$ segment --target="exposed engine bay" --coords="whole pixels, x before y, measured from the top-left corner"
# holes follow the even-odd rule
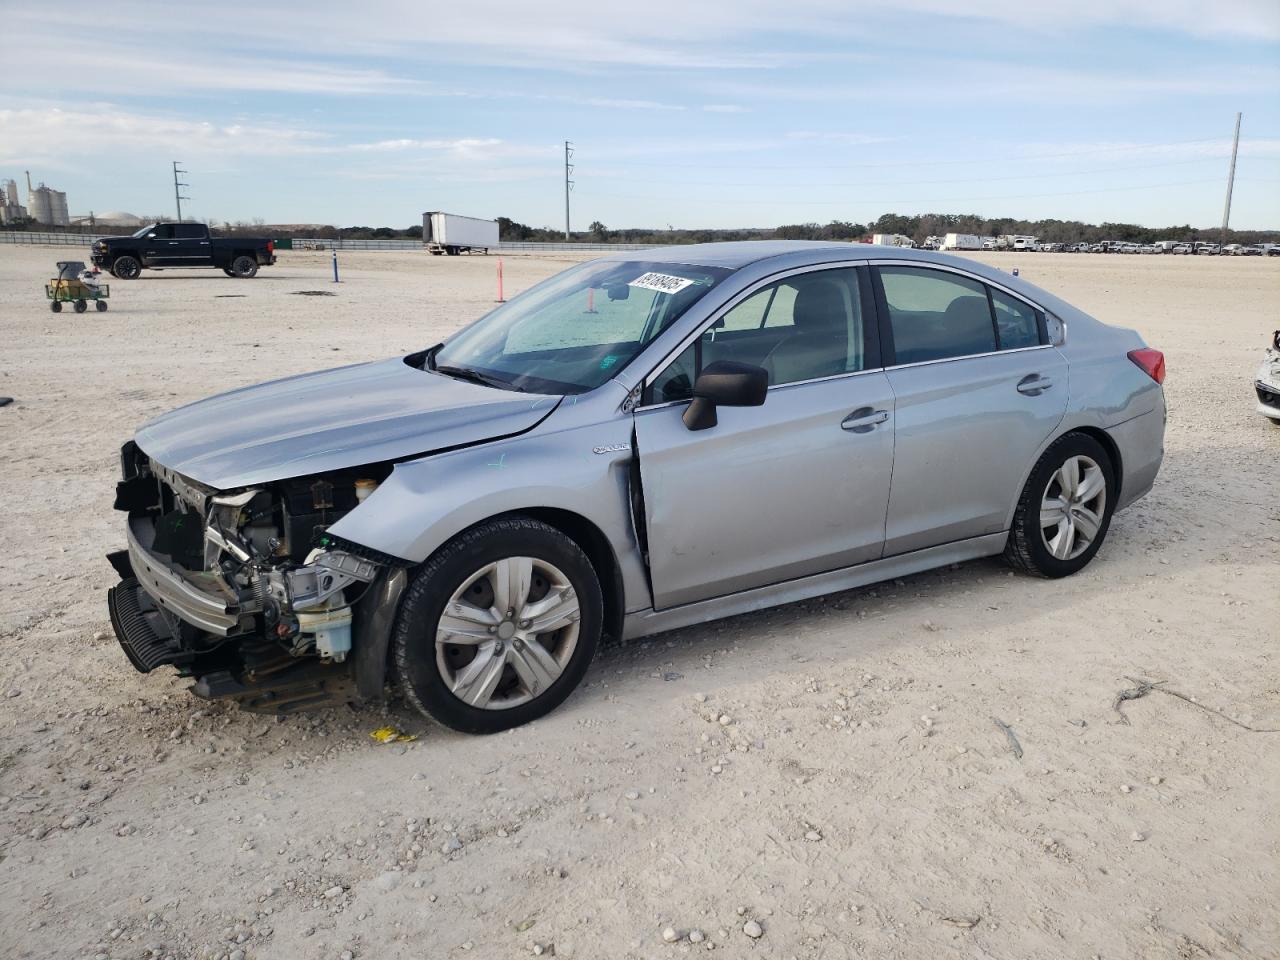
[[[230,492],[214,491],[159,464],[130,442],[122,451],[122,479],[117,488],[116,508],[129,513],[128,549],[110,557],[124,581],[111,591],[112,617],[127,628],[117,631],[133,664],[144,672],[166,663],[197,679],[195,693],[211,697],[232,696],[249,709],[281,710],[298,698],[300,707],[339,698],[350,672],[341,668],[352,649],[353,619],[357,606],[392,559],[328,536],[327,528],[360,504],[390,472],[389,464],[279,481]]]

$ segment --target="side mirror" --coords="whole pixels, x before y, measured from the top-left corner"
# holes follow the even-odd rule
[[[768,385],[768,373],[764,368],[735,361],[717,361],[706,366],[693,385],[693,399],[683,415],[683,420],[687,428],[692,431],[707,429],[718,424],[717,406],[759,406],[765,402]]]

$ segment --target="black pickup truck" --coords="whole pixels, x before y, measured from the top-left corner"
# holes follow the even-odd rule
[[[213,238],[206,224],[180,222],[149,224],[130,236],[96,238],[92,245],[92,259],[95,265],[110,272],[121,280],[136,279],[144,269],[187,268],[220,268],[229,277],[249,278],[255,276],[260,266],[276,263],[273,240],[254,238]]]

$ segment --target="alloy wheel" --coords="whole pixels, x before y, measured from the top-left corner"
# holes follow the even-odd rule
[[[472,707],[491,710],[507,709],[530,701],[548,690],[564,671],[577,646],[581,616],[580,604],[570,581],[560,569],[545,560],[527,557],[511,557],[492,562],[471,575],[453,592],[440,617],[436,632],[436,663],[442,679],[453,694]]]
[[[1059,560],[1072,560],[1084,553],[1099,535],[1106,512],[1106,477],[1100,466],[1088,456],[1079,455],[1071,457],[1051,475],[1042,497],[1039,526],[1044,544],[1050,555]]]

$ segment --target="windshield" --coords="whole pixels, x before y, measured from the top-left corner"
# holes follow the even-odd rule
[[[148,233],[153,230],[155,225],[151,224],[143,227],[130,236],[135,239],[144,237]]]
[[[557,275],[491,312],[444,344],[431,359],[431,366],[443,374],[481,380],[500,387],[541,393],[578,394],[598,387],[626,367],[643,349],[732,271],[727,269],[683,264],[601,260],[588,262]]]

